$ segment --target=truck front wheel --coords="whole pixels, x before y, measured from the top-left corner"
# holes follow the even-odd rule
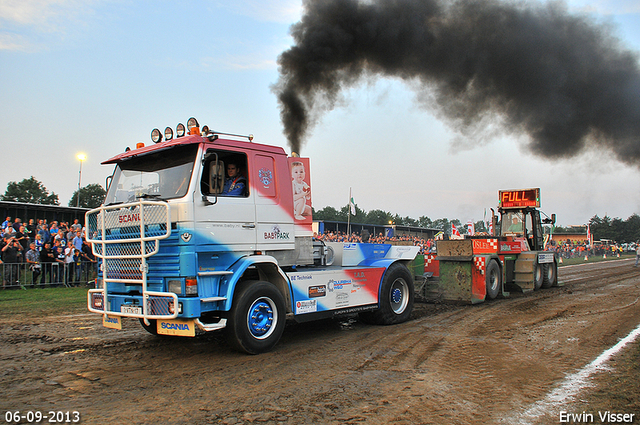
[[[365,322],[377,324],[386,325],[401,323],[409,319],[412,311],[414,300],[414,293],[413,278],[407,267],[399,263],[394,263],[387,270],[381,284],[379,304],[379,308],[375,311],[363,313],[360,316]]]
[[[285,306],[284,299],[280,291],[272,283],[261,281],[247,281],[239,283],[236,289],[232,308],[228,316],[229,322],[225,328],[228,342],[234,349],[251,354],[257,354],[271,350],[281,338],[285,325]]]
[[[139,320],[143,328],[148,332],[153,335],[158,335],[157,328],[157,321],[154,319],[149,319],[149,325],[145,325],[144,319],[140,318]]]

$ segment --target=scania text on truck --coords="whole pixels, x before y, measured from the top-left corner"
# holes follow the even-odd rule
[[[102,164],[115,164],[104,204],[86,214],[86,236],[101,264],[97,287],[88,292],[88,310],[103,315],[103,326],[120,329],[122,318],[137,318],[148,332],[155,334],[189,336],[210,331],[223,331],[231,345],[238,350],[253,354],[271,350],[281,337],[288,316],[299,322],[356,313],[369,323],[394,324],[408,320],[414,304],[414,278],[408,267],[418,253],[418,247],[380,244],[328,243],[313,239],[309,158],[289,157],[281,147],[253,143],[253,137],[214,132],[191,117],[186,126],[178,124],[175,136],[171,128],[152,130],[153,144],[129,149]]]

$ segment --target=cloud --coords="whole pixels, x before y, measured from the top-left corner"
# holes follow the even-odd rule
[[[95,1],[91,0],[2,0],[0,4],[0,50],[20,50],[24,51],[32,49],[38,34],[47,33],[55,33],[64,34],[72,23],[76,22],[81,17],[91,12]]]

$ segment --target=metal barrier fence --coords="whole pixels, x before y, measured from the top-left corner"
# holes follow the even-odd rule
[[[21,289],[43,287],[65,286],[69,287],[74,286],[79,286],[92,285],[98,274],[98,262],[82,261],[84,262],[67,264],[57,263],[42,263],[39,268],[34,268],[26,263],[4,263],[0,264],[0,269],[2,282],[1,289]]]

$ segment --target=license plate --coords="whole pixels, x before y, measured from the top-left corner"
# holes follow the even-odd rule
[[[121,305],[121,313],[130,314],[142,314],[142,308],[139,306]]]

